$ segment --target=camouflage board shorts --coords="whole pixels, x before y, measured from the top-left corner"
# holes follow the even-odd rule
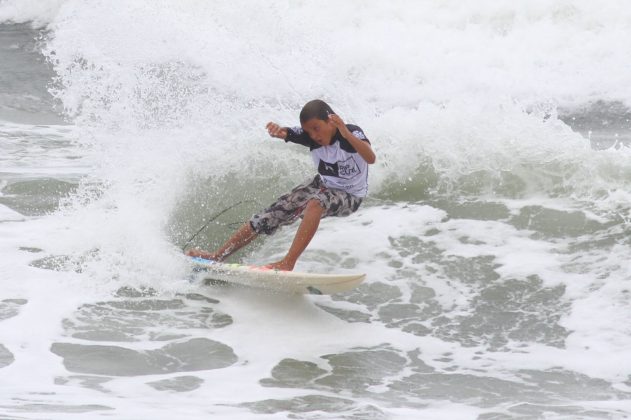
[[[278,198],[276,202],[266,209],[251,218],[250,225],[256,233],[272,235],[281,226],[291,224],[301,216],[310,200],[317,199],[325,210],[322,217],[335,216],[347,216],[358,210],[363,198],[354,196],[342,190],[325,188],[318,174],[314,179],[298,186],[289,193]]]

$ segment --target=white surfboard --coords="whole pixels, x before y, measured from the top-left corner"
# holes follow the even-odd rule
[[[350,290],[359,285],[365,278],[366,274],[329,274],[303,273],[291,271],[283,271],[257,266],[226,263],[222,263],[197,257],[190,257],[195,271],[200,273],[205,278],[248,286],[292,293],[331,294]]]

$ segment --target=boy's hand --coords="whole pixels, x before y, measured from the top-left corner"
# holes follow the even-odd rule
[[[369,143],[359,139],[352,133],[350,131],[343,121],[338,115],[334,114],[329,114],[329,121],[338,129],[340,133],[355,149],[359,154],[368,164],[372,164],[376,161],[376,157]]]
[[[330,121],[334,126],[340,130],[346,129],[346,126],[342,119],[338,115],[334,114],[329,114],[328,116]]]
[[[278,124],[271,122],[269,122],[266,126],[266,128],[270,136],[282,139],[286,139],[287,135],[287,129],[279,126]]]

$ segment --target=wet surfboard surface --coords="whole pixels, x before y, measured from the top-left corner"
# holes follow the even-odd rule
[[[290,293],[331,294],[344,292],[353,289],[363,282],[366,276],[362,273],[346,274],[325,274],[277,270],[261,266],[248,265],[229,263],[223,263],[197,257],[191,257],[194,271],[200,276],[204,278],[253,287]]]

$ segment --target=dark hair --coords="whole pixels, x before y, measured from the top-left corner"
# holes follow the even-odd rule
[[[305,104],[300,113],[300,120],[301,124],[311,119],[316,118],[327,122],[329,114],[334,114],[334,112],[330,106],[325,102],[321,100],[317,99],[309,102]]]

